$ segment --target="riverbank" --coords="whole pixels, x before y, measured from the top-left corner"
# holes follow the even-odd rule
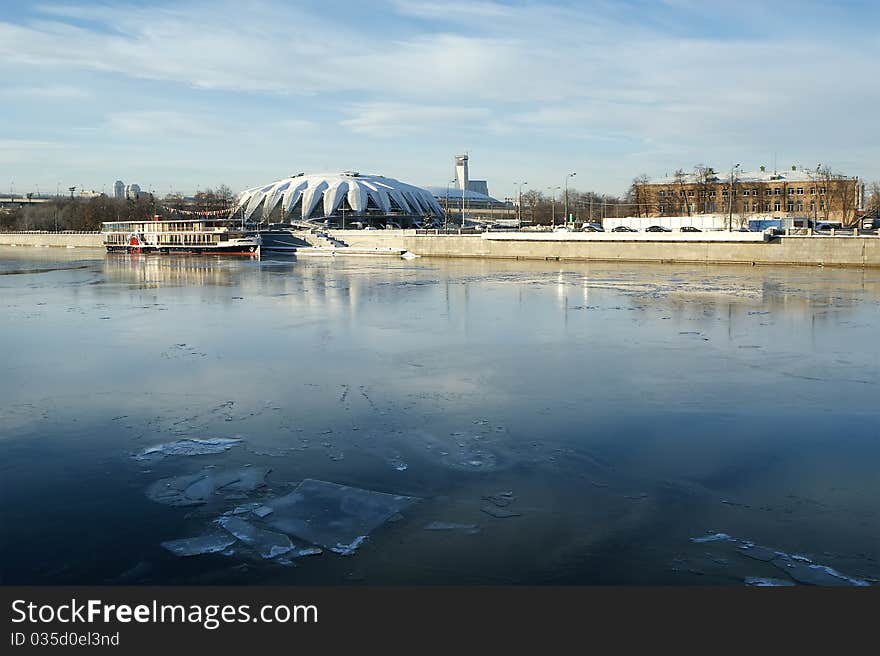
[[[424,235],[412,230],[384,231],[333,230],[331,236],[355,248],[400,248],[425,257],[444,257],[629,262],[827,266],[846,267],[880,267],[880,236],[795,236],[775,238],[771,241],[705,241],[689,234],[686,241],[669,241],[665,234],[652,241],[634,241],[630,239],[610,240],[607,234],[596,240],[583,239],[583,233],[559,234],[550,239],[546,233],[535,233],[530,240],[525,233],[485,233],[481,235]]]
[[[585,233],[500,233],[433,235],[417,234],[416,230],[333,230],[327,234],[352,248],[365,251],[407,251],[423,257],[622,262],[825,266],[867,268],[880,267],[880,237],[874,235],[854,236],[786,236],[767,241],[745,240],[757,235],[744,232],[739,241],[711,241],[698,235],[661,234],[648,240],[635,240],[625,233],[618,239],[607,233],[592,239]],[[101,233],[57,233],[21,232],[17,233],[0,233],[0,246],[15,246],[81,248],[102,248]]]
[[[0,233],[0,246],[50,247],[67,248],[92,248],[103,249],[102,236],[99,232],[34,232],[18,232]]]

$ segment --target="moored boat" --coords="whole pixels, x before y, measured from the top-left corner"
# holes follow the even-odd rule
[[[149,253],[231,254],[240,255],[260,255],[261,239],[259,235],[248,234],[228,219],[213,219],[207,218],[189,219],[163,218],[157,215],[152,221],[110,222],[103,223],[102,234],[104,244],[108,252]]]

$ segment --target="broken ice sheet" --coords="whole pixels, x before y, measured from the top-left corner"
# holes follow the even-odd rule
[[[152,460],[174,455],[185,456],[203,455],[221,453],[230,449],[243,441],[241,438],[210,438],[206,439],[186,438],[178,441],[151,446],[134,456],[136,460]]]
[[[209,469],[193,474],[167,478],[156,481],[147,489],[147,495],[151,500],[171,506],[190,506],[206,504],[213,499],[218,492],[251,492],[264,485],[269,469],[264,467],[242,467],[233,469],[215,471]]]
[[[799,583],[822,586],[869,586],[868,582],[846,576],[830,567],[810,562],[796,561],[789,558],[780,558],[770,562]]]
[[[747,576],[744,580],[746,585],[756,587],[788,587],[793,586],[796,584],[790,580],[773,578]]]
[[[161,546],[176,555],[182,557],[221,552],[236,542],[236,538],[227,532],[216,531],[205,535],[162,542]]]
[[[266,501],[264,505],[274,511],[267,517],[267,525],[271,527],[343,555],[350,555],[357,549],[371,532],[386,522],[390,517],[419,500],[418,498],[377,492],[313,479],[305,479],[289,494]]]
[[[246,521],[234,516],[222,516],[217,523],[239,540],[256,550],[262,558],[271,559],[291,551],[294,547],[287,535],[263,529],[255,526]]]

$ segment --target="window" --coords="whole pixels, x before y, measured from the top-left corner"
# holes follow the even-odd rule
[[[804,195],[804,188],[799,187],[796,191],[797,195]]]
[[[812,195],[816,194],[815,193],[815,187],[810,187],[809,192]]]
[[[757,212],[759,209],[759,203],[755,202],[752,205],[752,210],[753,212]]]
[[[774,188],[773,193],[777,196],[781,195],[781,189],[779,188]]]
[[[728,191],[727,189],[723,189],[722,192],[722,197],[727,197],[728,195]]]
[[[774,211],[777,212],[781,211],[781,202],[778,200],[774,202]]]
[[[694,195],[694,191],[692,190],[688,190],[687,194],[689,197],[693,197]]]
[[[787,188],[787,194],[789,195],[793,195],[795,192],[795,188]]]
[[[794,201],[788,201],[787,204],[787,211],[789,212],[793,212],[794,210],[795,205]]]
[[[769,196],[771,195],[771,191],[768,187],[766,190],[765,188],[765,196]]]
[[[815,209],[815,201],[811,200],[809,204],[809,207],[810,211],[814,211]]]
[[[821,187],[820,190],[820,194],[824,195],[826,193],[826,189],[825,187]]]
[[[796,204],[796,210],[800,212],[801,211],[803,211],[804,207],[803,201],[798,201]]]

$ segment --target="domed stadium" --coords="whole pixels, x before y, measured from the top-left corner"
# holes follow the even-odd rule
[[[384,176],[348,171],[340,173],[299,174],[241,192],[237,202],[235,216],[252,223],[329,222],[341,227],[358,223],[373,225],[393,224],[405,227],[439,221],[443,216],[443,211],[431,193],[421,188]]]

